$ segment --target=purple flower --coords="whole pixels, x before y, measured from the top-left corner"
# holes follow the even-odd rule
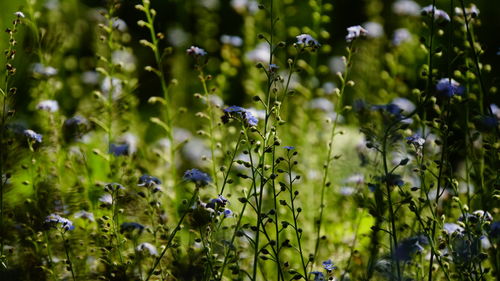
[[[292,146],[284,146],[284,148],[288,150],[288,151],[293,150],[296,148]]]
[[[464,92],[464,89],[458,82],[453,79],[449,78],[443,78],[438,81],[438,82],[436,86],[436,90],[447,97],[451,97],[457,94],[461,96]]]
[[[222,116],[222,120],[224,124],[225,123],[229,122],[229,119],[241,119],[249,126],[257,126],[258,122],[258,119],[248,110],[244,108],[237,106],[231,106],[225,109],[224,110],[224,116]]]
[[[200,171],[197,169],[193,169],[185,171],[184,176],[183,175],[184,180],[190,181],[196,184],[197,187],[200,187],[208,185],[208,183],[212,181],[209,175]]]

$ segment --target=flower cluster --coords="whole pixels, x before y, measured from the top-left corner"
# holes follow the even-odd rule
[[[436,90],[440,93],[447,97],[451,97],[455,95],[461,95],[464,93],[464,89],[458,82],[453,79],[449,78],[441,78],[436,85]]]
[[[55,229],[58,225],[62,228],[61,229],[65,231],[72,230],[75,228],[72,222],[71,221],[56,214],[51,214],[45,218],[45,224],[46,224],[51,227],[55,227]]]
[[[43,142],[42,141],[42,135],[35,132],[33,130],[27,129],[28,130],[24,130],[24,134],[29,140],[39,143]]]
[[[187,181],[190,181],[196,184],[197,187],[201,187],[206,186],[212,181],[209,175],[205,173],[204,173],[197,169],[192,169],[185,171],[183,178]]]
[[[139,178],[138,185],[138,186],[152,187],[157,186],[155,185],[160,185],[162,182],[157,178],[156,177],[145,174]]]
[[[230,119],[240,119],[248,126],[257,126],[258,122],[258,119],[248,110],[244,108],[237,106],[231,106],[223,110],[224,114],[221,118],[224,124],[229,122]]]
[[[202,56],[208,55],[207,54],[207,52],[203,49],[196,46],[192,46],[186,50],[187,54],[193,56],[197,57]]]
[[[308,34],[301,34],[297,36],[296,37],[297,41],[296,44],[298,45],[302,45],[305,47],[311,47],[312,50],[316,50],[317,49],[321,46],[318,41]]]

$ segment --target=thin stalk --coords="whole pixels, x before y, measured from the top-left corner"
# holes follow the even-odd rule
[[[297,223],[298,213],[296,214],[295,204],[294,203],[295,199],[293,189],[293,183],[294,179],[292,179],[292,164],[290,155],[288,155],[288,171],[289,185],[289,189],[291,209],[293,217],[294,223],[294,227],[297,241],[299,249],[299,252],[302,265],[304,279],[307,281],[309,280],[309,274],[307,274],[307,267],[304,258],[301,242],[301,233],[299,233],[298,222]],[[290,153],[289,150],[288,153]]]
[[[213,123],[214,117],[212,105],[210,101],[209,92],[207,87],[206,78],[203,71],[199,65],[200,69],[199,78],[202,84],[204,92],[204,95],[206,99],[209,117],[209,127],[208,125],[209,132],[210,144],[212,168],[212,177],[217,190],[218,190],[219,186],[218,187],[218,182],[215,153],[215,139],[213,133],[214,129],[214,125]]]
[[[338,112],[335,117],[332,127],[329,140],[327,157],[326,162],[323,168],[323,173],[321,189],[320,208],[319,217],[316,223],[317,224],[316,233],[316,238],[314,254],[314,260],[316,261],[319,249],[321,229],[322,224],[325,205],[325,194],[327,185],[328,175],[329,169],[332,162],[333,143],[339,118],[340,112]],[[341,87],[337,98],[336,107],[337,111],[341,105],[342,101],[342,97],[345,90],[350,68],[351,63],[352,59],[352,44],[350,44],[347,49],[348,51],[348,56],[346,62],[346,67],[345,72],[341,80]]]
[[[167,240],[167,243],[165,247],[158,258],[156,259],[145,280],[146,281],[148,281],[151,277],[153,275],[154,271],[167,251],[170,247],[173,240],[177,233],[180,229],[180,227],[185,218],[188,213],[189,210],[186,210],[183,214],[179,220],[179,221]],[[196,187],[192,197],[191,198],[188,204],[188,208],[193,205],[199,191],[199,187]]]
[[[68,242],[66,239],[64,235],[64,230],[62,230],[61,233],[64,245],[65,252],[68,264],[68,266],[71,272],[73,281],[76,281],[75,273],[74,272],[73,265],[70,258],[69,253],[69,247]]]
[[[387,157],[387,140],[389,136],[390,131],[392,128],[391,126],[386,129],[385,134],[383,140],[382,154],[384,171],[385,177],[385,181],[387,196],[390,220],[391,230],[391,237],[393,242],[391,245],[391,257],[393,257],[395,249],[398,247],[397,230],[395,223],[395,215],[393,207],[392,202],[391,190],[388,178],[390,174],[388,170]],[[403,280],[401,278],[402,275],[399,260],[396,259],[396,266],[397,280],[399,281]]]
[[[165,73],[164,69],[162,65],[162,55],[160,54],[159,41],[157,34],[154,27],[154,20],[156,13],[153,15],[151,12],[150,5],[149,1],[143,1],[144,8],[144,12],[146,16],[147,20],[147,26],[149,30],[152,43],[153,47],[152,49],[154,54],[155,60],[157,67],[157,71],[155,71],[159,79],[161,84],[161,88],[164,96],[164,107],[165,119],[167,126],[168,130],[166,130],[168,140],[170,141],[169,153],[169,157],[168,157],[171,170],[172,186],[176,187],[176,176],[175,153],[175,149],[173,133],[173,124],[172,115],[170,111],[171,103],[169,95],[169,88],[166,81],[165,77]]]
[[[262,149],[262,153],[260,157],[259,166],[261,168],[260,183],[260,188],[258,194],[256,186],[255,184],[255,195],[257,211],[257,228],[255,240],[254,259],[252,276],[252,280],[256,281],[258,262],[259,247],[260,231],[260,222],[262,218],[262,209],[263,201],[262,203],[264,185],[266,181],[264,177],[265,171],[264,167],[265,165],[266,151],[269,136],[267,134],[269,118],[271,114],[270,109],[271,91],[273,80],[271,75],[268,75],[267,88],[267,95],[266,114],[264,124],[263,142]],[[273,18],[273,5],[274,1],[270,0],[270,7],[271,29],[269,43],[271,51],[269,57],[269,66],[272,62],[273,56],[273,47],[274,25],[275,22]],[[255,175],[252,168],[253,177],[253,181],[255,181]],[[250,155],[251,157],[251,151],[249,151]]]

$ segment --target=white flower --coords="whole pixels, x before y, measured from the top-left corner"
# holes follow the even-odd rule
[[[253,62],[264,62],[269,61],[270,53],[269,44],[262,42],[257,45],[254,49],[246,54],[247,59]]]
[[[81,218],[86,219],[93,222],[94,221],[95,221],[93,213],[82,210],[74,214],[74,217],[77,218]]]
[[[158,254],[157,248],[153,245],[149,243],[145,242],[140,244],[139,244],[136,249],[136,251],[141,252],[146,252],[150,255],[153,256],[157,256]]]
[[[347,28],[348,34],[346,37],[346,41],[348,42],[352,42],[355,39],[367,35],[367,30],[366,30],[362,27],[359,25],[355,25],[357,26],[352,26]]]
[[[394,31],[392,42],[395,46],[399,46],[401,44],[410,40],[411,40],[412,36],[410,32],[405,28],[399,28]]]
[[[490,107],[492,114],[496,116],[499,120],[500,118],[500,108],[495,104],[491,104]]]
[[[364,183],[364,175],[359,173],[357,173],[350,176],[344,180],[344,183],[348,184],[349,183],[353,183],[357,185],[360,185]]]
[[[407,15],[410,16],[418,16],[420,13],[421,8],[420,5],[415,2],[411,0],[399,0],[395,2],[394,2],[392,6],[392,9],[395,14],[403,16]]]
[[[115,99],[119,97],[122,93],[122,80],[118,78],[115,78],[105,77],[102,82],[101,85],[101,89],[103,93],[107,96],[112,89],[112,97]]]
[[[123,32],[127,31],[127,25],[125,21],[119,18],[114,18],[113,20],[112,27],[119,31]]]
[[[478,16],[480,12],[476,5],[472,4],[471,5],[470,7],[465,9],[466,15],[474,18]],[[456,7],[455,10],[455,14],[463,16],[463,9],[460,7]]]
[[[112,194],[107,193],[105,194],[99,198],[99,201],[105,205],[112,205],[113,199],[111,195]]]
[[[234,9],[239,13],[250,12],[248,13],[253,14],[258,11],[258,2],[254,0],[232,0],[230,4],[233,8]]]
[[[133,72],[136,68],[136,59],[132,53],[128,51],[124,50],[117,50],[112,53],[112,59],[113,63],[121,65],[122,69],[123,69],[127,72]]]
[[[324,111],[322,112],[333,112],[334,108],[334,107],[333,103],[329,100],[325,98],[316,98],[309,101],[308,106],[311,109]]]
[[[333,94],[336,88],[336,87],[335,83],[331,82],[325,82],[322,87],[323,91],[328,95]]]
[[[332,73],[342,73],[345,71],[346,65],[345,57],[337,56],[333,56],[328,60],[328,64],[329,68]]]
[[[94,85],[98,84],[99,80],[99,73],[94,71],[86,71],[82,73],[81,78],[84,84]]]
[[[34,63],[31,68],[33,73],[36,75],[38,75],[48,77],[54,76],[59,72],[55,68],[50,66],[46,66],[40,63]]]
[[[15,15],[19,18],[25,18],[24,12],[23,14],[21,11],[18,11],[13,14]]]
[[[239,47],[243,45],[243,40],[242,38],[238,36],[222,35],[220,39],[221,43],[231,45],[235,47]]]
[[[416,107],[414,103],[409,100],[405,98],[394,98],[391,103],[396,105],[401,109],[404,114],[408,114],[415,110]]]
[[[170,34],[168,35],[167,39],[172,45],[177,47],[182,46],[183,46],[187,43],[189,38],[189,34],[187,33],[182,29],[178,27],[175,27],[168,30],[167,34]]]
[[[464,231],[464,229],[460,226],[458,224],[452,223],[446,223],[443,225],[443,229],[446,234],[450,235],[456,232],[460,233]]]
[[[59,110],[59,106],[57,101],[53,100],[46,100],[39,102],[37,106],[35,107],[39,110],[44,110],[50,112],[56,112]]]
[[[384,31],[383,27],[380,23],[374,22],[367,22],[363,24],[363,26],[367,32],[367,37],[372,38],[379,38],[383,36],[384,35]]]

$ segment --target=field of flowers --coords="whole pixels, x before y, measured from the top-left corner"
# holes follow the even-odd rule
[[[13,280],[248,280],[365,281],[372,280],[421,281],[442,280],[479,281],[500,280],[500,103],[500,39],[497,34],[500,5],[492,1],[446,0],[372,0],[368,1],[270,0],[14,0],[0,2],[2,66],[0,81],[0,281]]]

